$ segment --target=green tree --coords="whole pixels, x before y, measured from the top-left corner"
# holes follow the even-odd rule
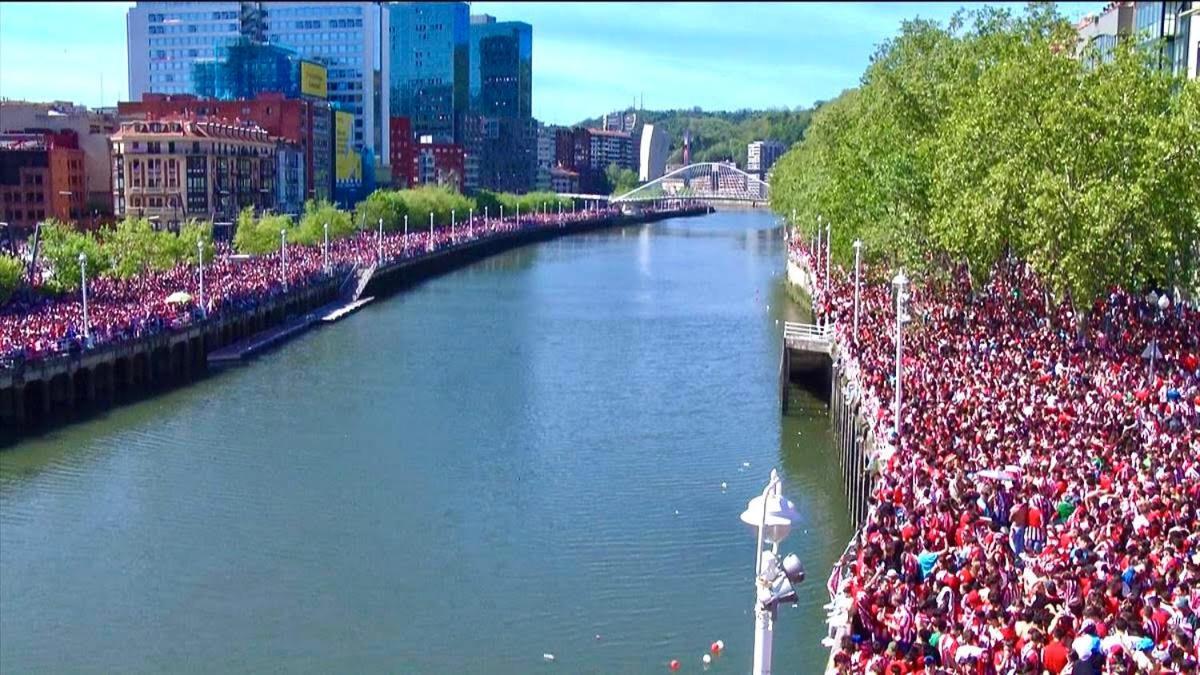
[[[295,243],[310,245],[323,243],[324,237],[324,227],[327,223],[329,227],[329,237],[331,241],[352,235],[356,231],[350,213],[340,210],[330,202],[309,200],[306,205],[295,234]],[[289,233],[289,242],[292,234]]]
[[[107,228],[101,232],[101,243],[111,262],[110,272],[117,277],[128,278],[154,271],[160,271],[172,268],[179,262],[176,236],[168,231],[157,231],[149,220],[132,217],[128,217],[116,224],[115,228]]]
[[[79,262],[80,253],[84,255],[86,262],[85,268],[88,280],[106,274],[112,265],[107,252],[92,233],[78,231],[66,224],[51,218],[41,225],[41,236],[40,255],[48,267],[47,287],[54,292],[71,291],[79,288],[81,283],[81,266]]]
[[[21,283],[25,268],[21,260],[7,255],[0,255],[0,306],[5,305]]]
[[[611,163],[606,170],[606,177],[611,189],[611,194],[616,195],[624,194],[636,188],[639,183],[637,173],[629,169],[620,167],[615,163]]]
[[[238,216],[234,245],[240,252],[253,255],[264,255],[279,251],[281,246],[281,231],[287,231],[288,240],[295,242],[296,225],[288,215],[271,215],[255,218],[252,207],[247,207]]]
[[[354,223],[359,226],[369,229],[377,226],[382,218],[385,231],[392,232],[402,230],[404,217],[407,213],[404,200],[398,191],[383,189],[378,189],[372,193],[364,200],[358,203],[355,208]]]

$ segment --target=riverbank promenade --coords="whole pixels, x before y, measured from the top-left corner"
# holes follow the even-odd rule
[[[385,265],[418,258],[461,245],[524,230],[567,227],[589,221],[616,217],[620,210],[603,209],[567,214],[532,215],[505,219],[476,217],[454,229],[444,226],[431,230],[415,227],[409,233],[362,231],[351,237],[330,242],[327,267],[321,246],[287,246],[286,264],[280,252],[250,258],[239,256],[226,244],[217,244],[214,260],[204,262],[203,290],[196,265],[180,265],[169,271],[142,275],[129,279],[100,278],[88,282],[88,333],[85,339],[82,293],[43,297],[27,302],[11,302],[0,310],[0,366],[10,368],[19,361],[37,361],[60,354],[75,353],[156,334],[180,330],[198,320],[249,311],[281,296],[344,276],[356,266]],[[168,303],[167,297],[182,290],[193,299],[183,303]]]
[[[801,241],[788,246],[791,260],[815,275],[814,314],[835,325],[840,365],[881,449],[868,461],[874,470],[867,515],[853,545],[830,579],[833,606],[844,608],[847,622],[832,646],[831,671],[842,673],[946,672],[950,673],[1195,672],[1200,654],[1200,521],[1200,370],[1200,314],[1193,305],[1138,297],[1118,288],[1097,299],[1080,319],[1067,304],[1046,308],[1044,289],[1026,267],[1015,261],[1000,262],[985,285],[973,289],[966,269],[953,269],[941,280],[916,279],[911,285],[911,321],[904,326],[899,436],[892,413],[896,370],[894,272],[864,265],[858,335],[854,334],[854,273],[834,266],[831,280],[825,277],[826,262]],[[1151,368],[1143,353],[1153,341],[1161,354]]]

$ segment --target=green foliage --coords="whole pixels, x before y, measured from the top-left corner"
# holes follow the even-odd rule
[[[81,284],[81,273],[79,259],[81,252],[85,257],[87,278],[92,279],[108,272],[111,267],[111,261],[107,250],[103,248],[95,236],[89,232],[81,232],[66,224],[50,218],[42,224],[41,233],[40,255],[49,269],[49,277],[46,281],[47,288],[55,292],[77,290]]]
[[[636,188],[639,183],[637,173],[629,169],[619,167],[617,164],[613,163],[606,168],[606,177],[609,184],[612,187],[611,194],[616,195],[624,194]]]
[[[290,217],[285,215],[270,215],[255,219],[252,207],[247,207],[238,216],[234,245],[239,252],[254,255],[270,254],[281,249],[281,231],[287,231],[288,241],[295,241],[297,227]]]
[[[746,164],[747,144],[757,140],[774,139],[791,146],[802,139],[812,117],[812,110],[800,108],[790,111],[786,109],[758,111],[747,110],[731,111],[703,111],[698,108],[660,111],[638,111],[640,121],[660,126],[666,132],[670,142],[669,163],[680,163],[682,159],[682,147],[684,132],[691,131],[691,161],[696,162],[732,160],[742,167]],[[599,118],[582,121],[579,126],[599,127],[601,123]]]
[[[327,222],[329,229],[329,237],[331,241],[353,235],[355,230],[350,213],[340,210],[330,202],[309,200],[305,206],[305,211],[302,215],[294,239],[296,243],[308,245],[321,244],[324,240],[324,227]],[[288,241],[293,241],[291,232]]]
[[[152,223],[145,219],[128,217],[116,224],[115,228],[105,228],[101,233],[101,243],[111,261],[110,274],[122,278],[129,278],[152,271],[170,270],[180,260],[183,254],[178,245],[178,239],[172,232],[155,230]]]
[[[430,186],[401,191],[397,193],[410,219],[410,228],[416,229],[429,226],[429,213],[433,212],[435,223],[447,225],[450,223],[452,210],[459,223],[465,221],[474,205],[473,201],[447,187],[437,186]]]
[[[531,192],[520,195],[516,195],[509,193],[500,193],[499,198],[504,207],[505,215],[510,217],[516,213],[518,206],[520,214],[540,213],[544,211],[556,212],[561,202],[563,210],[569,210],[571,206],[571,199],[561,198],[554,192]]]
[[[5,255],[0,255],[0,306],[6,303],[19,286],[25,271],[25,266],[20,259]]]
[[[353,222],[358,227],[366,229],[377,227],[381,218],[385,231],[392,232],[401,230],[403,226],[403,219],[407,212],[404,200],[399,191],[378,189],[356,205]]]
[[[1200,120],[1196,82],[1183,82],[1158,69],[1129,40],[1106,62],[1088,66],[1071,56],[1076,37],[1070,24],[1047,5],[1034,5],[1022,16],[991,8],[956,15],[946,27],[927,21],[904,22],[899,35],[881,46],[858,87],[819,107],[804,140],[776,163],[771,192],[773,209],[788,216],[794,208],[803,236],[811,236],[819,215],[832,224],[834,255],[848,264],[855,237],[864,240],[864,254],[917,269],[948,259],[967,262],[978,278],[1008,251],[1027,260],[1057,295],[1085,303],[1110,284],[1195,284],[1200,198]]]
[[[196,242],[202,242],[204,259],[207,263],[212,261],[215,255],[215,250],[213,242],[213,226],[211,222],[190,219],[181,225],[178,235],[172,240],[173,254],[177,262],[196,263],[199,250]]]

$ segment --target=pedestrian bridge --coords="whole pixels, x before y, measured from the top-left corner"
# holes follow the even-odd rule
[[[674,170],[661,177],[620,195],[570,194],[560,194],[560,196],[587,200],[606,201],[612,205],[628,204],[632,205],[667,200],[682,201],[739,203],[765,206],[769,199],[769,183],[730,164],[715,162],[702,162],[688,165]]]

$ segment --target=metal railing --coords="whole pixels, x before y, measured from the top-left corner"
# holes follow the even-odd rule
[[[831,341],[834,336],[834,324],[826,324],[822,325],[794,322],[785,322],[784,327],[784,336],[785,340],[814,340]]]

